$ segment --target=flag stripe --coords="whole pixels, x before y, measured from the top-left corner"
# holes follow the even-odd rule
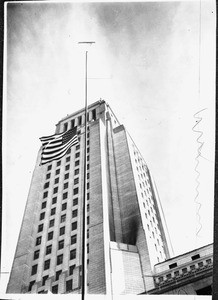
[[[46,157],[42,156],[42,164],[46,163],[47,162],[51,161],[55,159],[59,159],[64,156],[70,147],[68,147],[62,150],[62,151],[57,154],[55,154],[51,156],[51,155]],[[69,146],[72,146],[75,144],[73,142],[72,145]]]
[[[57,154],[66,148],[70,146],[71,146],[72,143],[77,143],[77,139],[72,139],[74,140],[69,141],[67,144],[59,146],[55,148],[51,147],[53,148],[48,148],[44,149],[43,153],[43,157],[46,157],[46,155],[48,156],[53,154]]]
[[[69,148],[78,143],[77,130],[76,126],[74,128],[64,132],[64,133],[52,135],[53,136],[41,137],[40,139],[42,143],[41,162],[41,164],[44,164],[50,162],[54,160],[57,160],[64,156],[67,152]]]

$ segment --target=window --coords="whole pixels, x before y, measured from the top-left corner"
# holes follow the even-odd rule
[[[63,203],[62,206],[62,211],[66,209],[67,207],[67,203]]]
[[[73,199],[73,206],[77,205],[78,203],[78,198],[74,198],[76,199]]]
[[[43,230],[43,224],[40,224],[38,227],[38,232],[44,231]]]
[[[211,264],[212,263],[212,259],[207,259],[206,262],[207,264]]]
[[[78,125],[79,127],[82,123],[82,116],[79,116],[78,119]]]
[[[43,193],[43,198],[46,198],[48,196],[48,192],[47,191]]]
[[[52,251],[52,245],[48,245],[46,248],[46,255],[50,254]]]
[[[39,258],[39,256],[40,250],[36,250],[34,253],[34,259],[33,257],[34,260]]]
[[[49,221],[49,227],[53,227],[54,225],[55,220],[53,219]]]
[[[66,292],[73,290],[72,289],[72,279],[68,280],[66,282]]]
[[[57,169],[55,173],[56,175],[60,174],[60,169]]]
[[[87,179],[89,179],[89,173],[87,173]]]
[[[175,277],[179,276],[179,271],[175,271],[174,274],[174,276],[177,276]]]
[[[77,222],[73,222],[71,226],[72,226],[72,230],[78,229],[77,228]]]
[[[49,232],[48,235],[48,240],[54,239],[53,238],[53,232]]]
[[[66,157],[66,162],[69,162],[70,160],[70,156]]]
[[[70,154],[71,152],[71,148],[68,149],[66,154]]]
[[[65,222],[66,218],[66,214],[65,214],[61,216],[61,221],[60,219],[61,224],[63,222]]]
[[[46,179],[49,179],[51,175],[51,173],[49,173],[46,175]]]
[[[35,283],[35,281],[31,281],[29,284],[28,291],[31,291],[32,287]]]
[[[49,165],[47,169],[47,171],[51,170],[52,166],[53,165]]]
[[[62,241],[59,241],[58,246],[58,250],[65,248],[64,247],[64,240],[60,240]]]
[[[65,166],[65,170],[69,170],[70,166],[69,164]]]
[[[87,205],[87,212],[91,211],[90,210],[90,207],[88,203]]]
[[[89,164],[87,164],[87,170],[89,170]]]
[[[90,219],[88,215],[87,220],[87,225],[89,225]]]
[[[53,190],[53,192],[54,194],[58,192],[58,187],[55,187]]]
[[[192,270],[196,269],[195,268],[195,265],[191,265],[190,268]]]
[[[80,145],[77,145],[76,147],[76,151],[80,149]]]
[[[68,123],[65,123],[64,126],[64,131],[67,131],[68,125]]]
[[[75,162],[75,166],[79,166],[79,160],[76,160]]]
[[[67,182],[65,183],[64,184],[64,189],[68,188],[68,182]]]
[[[96,110],[94,110],[96,109],[92,110],[92,120],[94,120],[95,122],[96,118]]]
[[[44,263],[44,270],[46,270],[50,268],[50,258],[48,261],[47,259]]]
[[[87,229],[87,240],[89,237],[89,229]]]
[[[171,277],[171,274],[167,274],[166,277],[168,279],[172,278]]]
[[[89,244],[87,244],[87,253],[89,253]]]
[[[47,275],[43,277],[42,280],[42,286],[44,286],[47,279],[48,279],[48,275]]]
[[[199,262],[198,265],[200,268],[203,267],[203,262]]]
[[[187,273],[187,268],[183,268],[182,271],[183,273]]]
[[[90,157],[88,154],[87,159],[88,162],[90,158]]]
[[[62,270],[60,270],[56,272],[55,280],[59,280],[59,278],[62,272]]]
[[[55,179],[54,183],[57,184],[59,183],[59,177],[55,178]]]
[[[80,152],[78,152],[75,154],[75,158],[79,158],[80,156]]]
[[[73,120],[75,119],[71,120],[71,127],[72,129],[75,125],[75,120]]]
[[[75,259],[76,257],[76,249],[74,249],[70,251],[70,259]]]
[[[74,180],[74,184],[78,184],[79,182],[79,178],[75,178]]]
[[[68,197],[68,193],[66,191],[63,195],[63,199],[66,199]]]
[[[175,268],[176,266],[177,268],[177,263],[172,263],[174,264],[170,264],[169,267],[171,269]]]
[[[74,196],[75,195],[78,194],[79,189],[77,188],[76,187],[73,191]]]
[[[56,211],[56,208],[52,208],[51,211],[51,215],[54,215]]]
[[[43,220],[45,217],[45,212],[44,212],[40,214],[40,220]]]
[[[61,227],[60,230],[60,235],[63,235],[65,232],[65,227]]]
[[[158,278],[160,283],[163,282],[163,277],[160,277]]]
[[[53,294],[57,294],[58,292],[58,285],[54,285],[56,286],[52,286],[52,292]]]
[[[79,169],[75,169],[74,175],[78,175],[79,173]]]
[[[197,254],[191,257],[193,261],[194,260],[199,259],[201,257],[199,256],[201,255]]]
[[[57,265],[58,265],[62,264],[63,260],[63,254],[59,255],[57,257]]]
[[[46,182],[44,185],[44,189],[48,188],[49,186],[49,182]]]
[[[73,210],[72,213],[72,218],[77,217],[78,213],[78,210]]]
[[[90,151],[90,148],[87,148],[87,153],[91,152]]]
[[[41,206],[41,209],[44,209],[46,206],[46,201],[44,201]]]
[[[41,236],[37,238],[36,241],[36,246],[41,244]]]
[[[37,273],[37,269],[38,265],[36,265],[32,266],[32,268],[31,275],[35,275]]]
[[[88,192],[87,194],[87,200],[89,200],[89,196],[90,196]]]
[[[64,177],[64,179],[68,179],[69,177],[69,173],[66,173]]]
[[[61,161],[58,161],[56,165],[56,166],[60,166],[61,165]]]
[[[55,204],[57,201],[57,197],[54,197],[52,200],[52,204]]]
[[[77,235],[73,235],[72,237],[71,235],[71,244],[75,244],[77,241]]]
[[[87,184],[87,189],[89,189],[89,181]]]
[[[72,275],[73,273],[74,268],[75,270],[75,265],[71,265],[73,266],[70,266],[69,271],[69,275]]]

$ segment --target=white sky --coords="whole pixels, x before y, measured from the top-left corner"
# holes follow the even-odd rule
[[[175,255],[183,253],[212,242],[213,236],[214,162],[215,114],[215,1],[186,2],[116,3],[33,3],[10,3],[8,7],[5,46],[7,46],[5,65],[4,90],[5,94],[3,111],[4,123],[3,133],[4,137],[3,215],[2,272],[10,272],[25,205],[40,143],[39,137],[55,133],[55,125],[60,119],[84,106],[84,49],[76,42],[85,40],[97,42],[89,50],[89,71],[88,98],[89,104],[102,98],[108,102],[120,122],[124,124],[146,161],[154,177],[164,211]],[[204,132],[200,140],[204,143],[199,160],[200,184],[198,197],[196,200],[196,158],[199,145],[197,141],[199,134],[191,130],[196,121],[194,114],[206,108],[200,115],[203,119],[195,129]],[[2,274],[0,291],[4,291],[8,278],[8,274]],[[202,205],[199,211],[202,228],[197,236],[196,231],[200,228],[196,212],[198,208],[197,201]]]

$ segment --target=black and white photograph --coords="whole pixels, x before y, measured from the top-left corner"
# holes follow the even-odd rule
[[[144,299],[178,299],[212,299],[213,265],[214,185],[215,153],[215,99],[216,1],[190,1],[95,2],[63,1],[5,1],[4,6],[3,118],[3,184],[0,299],[24,299],[38,297],[52,297],[56,295],[78,299],[118,299],[125,296],[133,298],[139,295]]]

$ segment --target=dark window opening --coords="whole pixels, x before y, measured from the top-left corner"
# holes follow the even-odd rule
[[[201,257],[199,256],[201,255],[197,254],[191,257],[193,261],[194,260],[199,259]]]
[[[50,254],[52,251],[52,245],[48,245],[46,248],[46,255]]]
[[[44,286],[47,279],[48,279],[48,275],[47,275],[43,277],[42,280],[42,286]]]
[[[170,264],[169,267],[171,269],[175,268],[176,266],[177,268],[177,263],[172,263],[174,264]]]
[[[72,279],[67,281],[66,282],[66,292],[73,290],[72,289],[72,285],[73,287],[72,283],[73,283]]]
[[[48,240],[54,239],[53,238],[53,232],[49,232],[48,235]]]

